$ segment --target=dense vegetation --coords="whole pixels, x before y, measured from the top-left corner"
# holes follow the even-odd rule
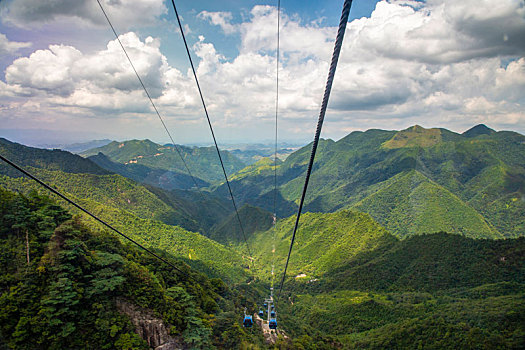
[[[224,179],[221,167],[214,147],[190,147],[178,145],[176,150],[173,145],[160,145],[148,140],[132,140],[121,143],[114,141],[102,147],[92,149],[82,153],[85,156],[92,156],[101,153],[108,157],[111,161],[124,164],[130,168],[129,172],[135,172],[140,171],[134,165],[142,165],[151,169],[157,169],[179,173],[187,174],[187,171],[178,153],[181,154],[194,176],[206,182],[217,181],[221,181]],[[245,165],[241,160],[231,154],[227,151],[222,151],[221,155],[225,165],[226,171],[231,174],[243,168]]]
[[[508,238],[523,235],[525,224],[523,195],[525,190],[524,136],[478,126],[461,135],[442,129],[410,128],[400,132],[376,130],[353,133],[340,141],[321,140],[306,211],[303,215],[291,259],[284,291],[277,305],[279,325],[290,338],[277,340],[277,349],[327,349],[331,348],[520,349],[525,342],[525,260],[525,238]],[[38,185],[0,164],[0,348],[101,348],[134,349],[147,348],[147,337],[137,331],[137,318],[163,323],[179,347],[208,348],[265,348],[259,330],[241,328],[242,308],[255,312],[272,282],[278,283],[288,251],[295,216],[280,219],[272,228],[272,213],[260,208],[273,209],[273,170],[279,171],[278,216],[294,212],[310,148],[304,147],[276,165],[266,158],[236,173],[232,178],[237,201],[260,206],[243,205],[239,213],[256,261],[249,265],[244,241],[224,186],[216,185],[213,192],[175,189],[168,191],[148,183],[148,172],[170,174],[181,188],[188,179],[174,170],[156,168],[151,164],[124,164],[105,155],[95,156],[111,173],[90,160],[59,151],[39,150],[0,140],[0,153],[15,160],[72,199],[178,266],[184,273],[177,273],[107,232],[100,232],[101,226],[62,201],[37,194]],[[138,143],[136,150],[158,152],[161,146],[144,141]],[[127,147],[116,145],[114,157]]]
[[[227,218],[221,221],[209,230],[207,236],[212,239],[223,244],[244,245],[244,238],[249,239],[254,233],[267,231],[272,227],[273,219],[273,215],[263,209],[249,205],[245,205],[239,209],[239,217],[234,213],[230,214]],[[242,231],[239,222],[239,218],[242,224]],[[243,230],[245,237],[243,238]]]
[[[288,272],[288,278],[278,307],[281,323],[293,336],[292,347],[303,349],[330,347],[373,349],[395,348],[468,349],[520,349],[525,340],[524,324],[525,320],[525,238],[498,240],[479,240],[443,233],[417,235],[400,241],[387,232],[366,214],[346,211],[325,214],[307,213],[298,233]],[[294,221],[292,217],[277,223],[276,232],[269,231],[255,234],[252,240],[253,245],[261,250],[257,264],[268,267],[275,261],[277,276],[281,275]],[[271,273],[267,269],[263,272],[269,280]],[[275,243],[276,249],[275,257],[270,253]],[[274,234],[275,240],[267,239]]]
[[[444,231],[477,238],[518,237],[525,231],[525,136],[514,132],[497,132],[480,124],[461,135],[444,129],[426,129],[416,126],[400,131],[369,130],[365,132],[354,132],[338,141],[324,140],[320,141],[304,210],[316,212],[330,212],[345,208],[353,208],[366,212],[399,238],[419,233]],[[273,211],[273,181],[274,166],[270,160],[258,162],[241,171],[232,178],[232,188],[241,203],[247,203]],[[292,154],[281,164],[277,164],[278,182],[277,213],[281,218],[291,215],[297,210],[296,201],[300,195],[310,154],[310,144]],[[223,184],[213,188],[218,195],[226,196],[226,189]]]
[[[47,150],[29,147],[19,144],[11,142],[3,138],[0,138],[0,153],[12,161],[22,166],[28,166],[50,170],[59,170],[66,173],[85,173],[98,175],[111,174],[90,161],[65,151],[57,150]],[[7,164],[0,162],[0,174],[16,177],[21,176],[20,172],[12,168]]]
[[[130,188],[107,185],[117,192],[113,198],[110,191],[104,192],[104,182],[100,177],[96,177],[101,186],[97,190],[97,184],[93,183],[90,188],[80,185],[87,182],[90,175],[62,176],[57,172],[40,171],[31,169],[43,179],[52,182],[61,191],[88,210],[126,233],[139,242],[149,246],[157,247],[185,260],[192,266],[204,269],[212,276],[225,278],[230,281],[246,280],[245,265],[237,253],[197,233],[185,230],[178,226],[169,225],[154,219],[164,209],[169,208],[165,203],[159,200],[145,201],[152,194],[144,191],[135,184],[117,175],[111,175],[117,179],[123,179],[123,183],[129,185]],[[32,190],[40,190],[37,184],[30,180],[0,177],[0,182],[5,188],[27,194]],[[100,226],[94,220],[64,202],[59,202],[74,213],[84,215],[87,224],[92,228]],[[130,190],[127,194],[142,195],[137,197],[123,196],[118,192]]]
[[[2,270],[0,281],[0,345],[21,349],[68,349],[72,348],[111,349],[145,349],[149,346],[135,331],[134,324],[122,309],[122,305],[132,305],[140,317],[159,318],[166,323],[168,332],[179,344],[192,347],[230,347],[243,342],[260,343],[258,337],[244,331],[240,326],[240,303],[246,304],[248,295],[241,296],[232,291],[219,279],[211,279],[191,269],[185,264],[160,250],[155,251],[177,266],[181,272],[176,271],[136,247],[121,244],[117,238],[108,233],[92,231],[77,217],[71,218],[70,214],[47,197],[40,196],[33,192],[25,196],[0,189],[0,263]]]

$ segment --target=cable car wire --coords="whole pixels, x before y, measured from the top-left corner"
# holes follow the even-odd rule
[[[231,187],[225,168],[212,125],[206,105],[193,62],[181,22],[174,0],[171,1],[176,17],[180,31],[191,67],[196,84],[211,133],[214,143],[219,160],[221,165],[228,189],[236,214],[243,237],[246,244],[249,256],[251,257],[253,256],[248,242],[246,236],[240,217],[238,210]]]
[[[276,58],[276,86],[275,109],[275,138],[274,161],[274,187],[273,210],[273,219],[272,226],[273,224],[272,247],[272,259],[271,284],[272,292],[274,287],[275,273],[274,269],[275,267],[275,252],[276,230],[277,208],[277,164],[278,134],[278,122],[279,100],[279,74],[280,52],[280,15],[281,9],[280,0],[277,0],[277,35]]]
[[[289,250],[279,290],[279,298],[281,293],[286,276],[287,269],[295,238],[303,206],[308,185],[317,148],[323,123],[333,82],[341,49],[347,23],[352,2],[352,0],[345,0],[340,21],[331,62],[328,76],[321,107],[313,143],[305,180],[294,228],[292,236]]]
[[[180,150],[175,143],[173,138],[158,110],[144,83],[143,82],[126,50],[119,37],[107,14],[99,0],[96,0],[115,36],[121,47],[131,66],[150,102],[154,110],[162,124],[172,143],[174,148],[178,154],[183,163],[186,170],[190,176],[197,190],[199,187],[195,178],[191,172]],[[204,200],[206,200],[200,191],[199,192]]]
[[[276,215],[277,199],[277,158],[278,136],[278,120],[279,98],[279,73],[280,51],[280,0],[278,0],[277,23],[277,32],[276,65],[276,84],[275,123],[275,142],[274,165],[274,201],[273,205],[274,209],[273,213]]]
[[[195,282],[198,283],[195,279],[188,275],[178,267],[131,238],[97,216],[78,204],[44,182],[18,165],[1,155],[0,154],[0,159],[16,169],[42,186],[48,190],[61,198],[67,202],[90,216],[94,219],[140,248],[159,260],[164,263],[176,270]]]

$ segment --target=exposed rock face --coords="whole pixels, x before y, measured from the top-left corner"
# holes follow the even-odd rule
[[[253,316],[256,324],[262,329],[264,338],[266,343],[268,344],[272,344],[272,345],[276,343],[279,337],[279,335],[282,335],[284,339],[288,339],[288,338],[284,332],[278,329],[274,330],[270,329],[267,322],[262,319],[257,315],[259,314],[254,314]]]
[[[154,316],[151,311],[138,307],[123,299],[118,299],[116,302],[117,309],[122,313],[130,317],[132,323],[135,327],[135,331],[141,338],[145,340],[152,349],[159,350],[175,350],[184,348],[183,343],[180,339],[170,336],[166,325],[163,320]]]

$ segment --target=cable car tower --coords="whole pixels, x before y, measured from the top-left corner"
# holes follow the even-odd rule
[[[275,308],[273,302],[273,287],[270,287],[270,297],[266,299],[265,300],[265,304],[267,304],[268,310],[267,314],[267,318],[268,324],[270,329],[276,329],[277,327],[276,315]]]

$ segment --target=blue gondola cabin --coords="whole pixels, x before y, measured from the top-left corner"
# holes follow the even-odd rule
[[[253,320],[251,315],[245,315],[243,323],[244,327],[246,327],[248,328],[253,326]]]
[[[276,329],[277,327],[277,322],[275,318],[271,318],[269,324],[269,328],[272,329]]]

